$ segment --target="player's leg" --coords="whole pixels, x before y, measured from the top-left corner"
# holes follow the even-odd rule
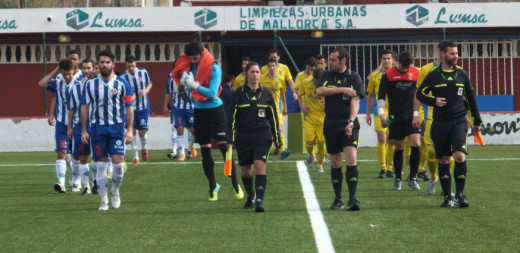
[[[437,160],[435,156],[435,152],[431,138],[431,128],[432,120],[430,119],[426,119],[425,127],[424,132],[424,144],[426,147],[426,158],[431,177],[428,184],[428,188],[427,193],[431,195],[435,193],[436,191],[436,187],[438,178],[437,167]]]
[[[409,161],[411,153],[411,148],[410,141],[407,135],[404,140],[404,147],[403,151],[405,164],[408,171],[410,170],[410,165]]]
[[[64,124],[57,122],[55,127],[55,131],[56,151],[57,157],[55,165],[58,182],[54,186],[54,190],[60,193],[66,193],[65,183],[65,179],[67,168],[66,160],[69,149],[69,140],[67,136],[67,128]]]
[[[315,155],[314,150],[315,141],[316,137],[315,130],[311,124],[306,121],[304,121],[303,126],[304,124],[303,131],[304,129],[305,141],[306,145],[307,157],[305,162],[307,167],[311,168],[313,164]]]
[[[423,136],[421,136],[420,155],[418,173],[418,177],[423,179],[425,181],[429,181],[430,177],[429,176],[425,170],[427,162],[427,144],[426,144]]]
[[[86,144],[82,143],[81,136],[80,132],[76,133],[76,130],[73,136],[73,146],[72,154],[77,157],[79,162],[78,171],[80,182],[83,186],[83,190],[82,195],[86,195],[91,193],[90,186],[90,176],[88,162],[88,156],[90,152],[90,143]]]
[[[244,209],[250,209],[254,207],[254,203],[256,196],[254,189],[253,181],[253,177],[254,151],[254,145],[251,145],[251,141],[241,137],[235,139],[235,146],[237,154],[239,166],[241,167],[241,176],[245,191],[246,191],[247,195],[246,201],[244,205]]]
[[[266,167],[266,163],[268,159],[270,147],[272,146],[272,141],[269,136],[269,132],[267,132],[258,136],[261,139],[255,142],[253,146],[253,155],[254,163],[255,181],[256,197],[255,206],[255,212],[264,212],[264,205],[263,207],[264,200],[264,196],[266,189],[267,182]]]
[[[387,149],[386,136],[387,128],[383,128],[379,119],[379,116],[375,116],[373,121],[374,127],[374,131],[376,132],[377,138],[377,144],[376,148],[378,156],[378,158],[380,166],[380,171],[378,175],[378,178],[384,178],[386,174],[387,166],[386,167],[387,159]]]
[[[221,187],[216,182],[214,171],[214,161],[211,152],[211,141],[210,126],[211,114],[212,110],[208,109],[194,109],[194,123],[196,138],[201,146],[202,162],[204,173],[208,181],[209,187],[210,201],[214,201],[218,200],[218,193]]]
[[[188,153],[187,158],[196,158],[197,156],[197,151],[195,145],[196,140],[195,140],[193,124],[193,110],[191,109],[185,109],[184,112],[184,118],[185,128],[188,128],[187,139],[188,137]]]
[[[335,122],[326,120],[323,127],[324,131],[325,141],[327,149],[330,155],[331,161],[331,182],[335,197],[333,202],[330,207],[330,209],[337,210],[343,208],[344,204],[342,197],[342,185],[343,181],[342,164],[342,153],[343,149],[342,144],[343,140],[342,136],[345,135],[344,130],[333,132],[331,131],[337,126],[334,126],[338,124],[342,124],[342,122]]]
[[[408,183],[410,187],[414,190],[420,190],[420,187],[417,181],[417,176],[420,159],[420,135],[419,133],[409,134],[410,145],[411,145],[410,149],[411,149],[409,161],[410,165],[410,173],[408,179]]]
[[[403,155],[405,147],[405,140],[406,135],[405,128],[405,123],[397,122],[394,121],[389,127],[389,132],[388,141],[390,145],[395,145],[395,149],[393,159],[394,164],[395,180],[393,190],[401,190],[402,181],[403,159]]]
[[[176,120],[177,130],[177,140],[179,159],[177,160],[182,161],[186,160],[185,159],[185,150],[184,143],[185,145],[184,132],[184,128],[182,124],[182,119],[179,118],[180,122],[177,122]]]
[[[111,180],[112,184],[110,192],[111,198],[111,204],[113,208],[119,208],[121,203],[120,193],[119,189],[122,183],[124,176],[125,171],[124,169],[125,147],[125,140],[124,136],[125,130],[122,125],[119,125],[111,128],[110,135],[108,142],[109,144],[108,151],[111,155],[113,163],[113,171]]]
[[[143,161],[147,161],[149,156],[148,148],[147,143],[148,137],[147,133],[149,129],[149,108],[138,112],[141,114],[140,117],[140,121],[138,125],[138,131],[142,149],[142,155]]]
[[[357,200],[356,195],[358,178],[357,155],[357,150],[359,134],[359,129],[353,129],[351,137],[344,136],[344,140],[343,144],[345,155],[346,165],[346,169],[345,178],[349,192],[349,200],[347,204],[347,211],[360,211],[360,202]]]
[[[435,120],[432,124],[431,133],[431,137],[434,144],[436,158],[438,159],[438,176],[440,179],[440,184],[443,192],[444,198],[443,202],[440,207],[449,207],[453,205],[453,202],[451,194],[451,176],[449,168],[449,162],[451,154],[451,144],[449,140],[447,135],[451,132],[451,128],[441,120]]]
[[[456,190],[455,200],[454,204],[460,207],[468,207],[469,205],[464,194],[464,190],[466,181],[467,171],[466,156],[467,152],[466,148],[467,142],[466,140],[467,136],[467,125],[465,120],[460,120],[455,126],[450,136],[451,144],[453,151],[453,158],[455,162],[454,171],[455,184]]]
[[[317,172],[324,172],[323,165],[325,161],[326,150],[325,145],[325,139],[323,133],[323,125],[314,125],[315,132],[316,136],[317,156],[317,164],[318,162],[317,169],[316,167]]]
[[[98,126],[92,128],[92,132],[90,140],[93,148],[92,159],[95,161],[97,170],[96,176],[96,180],[98,188],[98,192],[100,196],[101,200],[100,206],[98,210],[103,211],[108,210],[108,187],[109,181],[107,175],[107,167],[109,139],[109,133],[106,129],[106,127]]]

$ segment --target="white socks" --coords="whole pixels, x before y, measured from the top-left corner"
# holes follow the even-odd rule
[[[112,184],[111,190],[111,194],[115,195],[119,195],[119,188],[122,182],[124,175],[124,164],[122,163],[118,163],[120,164],[113,164]]]
[[[93,161],[92,161],[91,164],[92,171],[91,180],[93,185],[94,181],[95,179],[96,181],[97,169],[96,167],[97,163]]]
[[[135,137],[136,137],[135,135],[132,141],[132,147],[134,159],[135,161],[135,159],[139,160],[138,152],[137,141]]]
[[[178,135],[177,138],[178,149],[180,150],[180,154],[184,154],[185,153],[184,148],[184,143],[185,143],[184,139],[184,135]]]
[[[64,188],[65,188],[65,178],[67,166],[65,160],[56,160],[56,173],[58,180],[59,184]]]
[[[112,160],[110,156],[108,156],[107,167],[107,172],[110,174],[112,174],[113,168]]]
[[[81,175],[77,176],[81,178],[81,183],[83,186],[84,187],[88,187],[90,190],[90,186],[89,179],[90,181],[89,172],[89,168],[88,164],[79,164],[79,174]]]
[[[80,187],[81,185],[81,179],[80,170],[79,165],[80,167],[80,162],[77,160],[73,158],[72,161],[72,175],[71,173],[72,179],[72,184],[76,186],[76,187]]]
[[[177,146],[178,148],[177,139],[177,132],[173,124],[172,126],[171,135],[172,151],[175,154],[177,154]]]
[[[147,132],[144,136],[144,137],[139,136],[141,142],[142,148],[143,150],[147,149],[147,139],[148,137]]]
[[[108,163],[99,161],[100,162],[96,162],[97,172],[96,179],[98,187],[99,194],[101,198],[101,202],[109,204],[108,203],[108,198],[107,194],[108,190],[107,166],[107,164]]]
[[[195,142],[194,142],[195,140],[193,139],[195,139],[193,135],[191,134],[191,130],[190,132],[188,128],[188,140],[189,148],[191,148],[193,146]]]

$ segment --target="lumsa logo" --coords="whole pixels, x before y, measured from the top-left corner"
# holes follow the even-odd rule
[[[418,5],[416,5],[406,10],[406,15],[407,13],[406,20],[415,26],[419,26],[425,23],[429,20],[428,16],[429,12],[428,9],[422,7]]]
[[[209,9],[205,8],[194,14],[195,24],[205,29],[211,28],[217,24],[217,13]]]
[[[79,30],[89,25],[89,17],[88,13],[86,13],[78,9],[76,9],[66,14],[66,25],[76,30]]]

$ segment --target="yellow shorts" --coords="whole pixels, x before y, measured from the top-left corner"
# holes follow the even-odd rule
[[[278,117],[278,123],[279,125],[283,125],[283,117],[281,113],[277,113]]]
[[[388,128],[384,128],[382,127],[381,122],[379,116],[374,116],[372,122],[374,126],[374,130],[377,131],[381,131],[388,132]]]
[[[316,140],[320,142],[324,142],[325,141],[323,131],[323,125],[321,124],[313,124],[309,123],[306,121],[304,121],[304,128],[305,138],[306,142]]]
[[[432,144],[431,133],[432,119],[426,119],[424,135],[424,140],[425,144]]]

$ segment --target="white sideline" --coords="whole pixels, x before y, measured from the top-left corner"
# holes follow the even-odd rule
[[[297,161],[298,172],[306,204],[307,211],[309,215],[315,239],[318,252],[324,252],[331,253],[335,252],[329,232],[322,213],[315,193],[314,188],[309,175],[308,170],[303,161]]]

